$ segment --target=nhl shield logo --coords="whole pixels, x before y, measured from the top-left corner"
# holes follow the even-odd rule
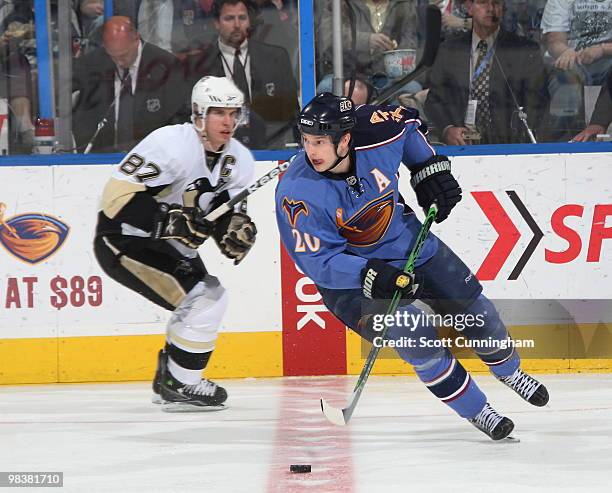
[[[148,99],[146,102],[146,107],[148,112],[156,112],[160,110],[161,106],[160,100],[157,98],[151,98],[153,99]]]
[[[275,84],[273,83],[266,83],[265,87],[267,96],[273,97],[274,95],[275,97]]]
[[[352,175],[346,178],[347,185],[352,186],[356,185],[357,181],[357,179],[355,175]]]

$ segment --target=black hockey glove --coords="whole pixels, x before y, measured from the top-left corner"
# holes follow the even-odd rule
[[[451,165],[448,157],[440,155],[432,157],[424,163],[423,167],[416,171],[412,171],[411,185],[415,191],[419,204],[426,212],[435,200],[438,210],[435,222],[439,223],[446,219],[453,208],[462,199],[461,189],[458,183],[451,173]]]
[[[223,216],[216,222],[213,232],[213,236],[221,251],[227,257],[234,260],[234,265],[238,265],[246,255],[255,242],[257,231],[256,227],[249,216],[243,213],[231,213]]]
[[[162,240],[175,239],[190,248],[195,249],[201,246],[206,239],[212,234],[213,227],[213,223],[204,219],[204,213],[199,207],[186,207],[176,204],[172,204],[160,203],[157,214],[155,215],[152,236],[153,240]]]
[[[369,259],[365,268],[361,271],[362,287],[364,296],[370,299],[386,299],[390,300],[393,296],[395,291],[398,290],[402,292],[402,299],[411,300],[417,299],[421,294],[423,287],[423,279],[421,275],[412,273],[405,273],[401,270],[379,259]]]

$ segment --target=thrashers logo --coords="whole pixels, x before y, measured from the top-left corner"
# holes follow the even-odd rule
[[[347,220],[343,220],[343,210],[340,208],[336,210],[336,223],[338,228],[339,234],[345,238],[350,245],[361,247],[367,247],[375,244],[383,237],[387,230],[391,221],[394,209],[393,193],[392,191],[368,203]]]
[[[45,214],[29,213],[17,215],[7,219],[3,218],[6,208],[5,203],[0,203],[0,242],[9,252],[20,260],[32,264],[36,264],[48,258],[62,246],[69,232],[69,227],[58,219]]]

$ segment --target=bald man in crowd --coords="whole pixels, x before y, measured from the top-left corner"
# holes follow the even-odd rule
[[[153,130],[166,125],[187,121],[189,113],[188,103],[189,95],[183,80],[178,61],[172,54],[156,46],[142,41],[130,19],[122,16],[114,16],[107,20],[103,28],[103,46],[74,61],[72,93],[78,93],[73,108],[73,131],[78,150],[82,152],[120,152],[129,150]]]

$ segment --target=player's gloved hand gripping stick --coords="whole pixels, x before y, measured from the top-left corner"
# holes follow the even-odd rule
[[[240,224],[235,228],[230,228],[229,233],[236,233],[235,237],[223,233],[229,232],[227,227],[222,233],[214,222],[228,212],[233,211],[234,206],[279,175],[288,168],[290,160],[281,164],[261,177],[254,183],[240,192],[234,197],[204,216],[202,210],[198,207],[186,207],[176,204],[169,205],[164,203],[160,204],[160,209],[154,220],[154,226],[152,235],[153,239],[177,239],[190,248],[197,249],[211,234],[221,245],[223,253],[234,259],[238,264],[245,254],[245,249],[254,240],[248,236],[253,236],[257,233],[255,227],[245,233],[245,238],[240,237]],[[247,243],[242,250],[240,247],[243,242]]]
[[[322,397],[320,402],[322,410],[326,418],[332,423],[338,425],[346,425],[350,419],[356,406],[380,350],[381,346],[373,345],[370,351],[347,406],[343,409],[339,409],[332,406]],[[413,273],[415,261],[418,257],[425,240],[434,221],[438,212],[437,204],[433,203],[430,207],[413,246],[404,269],[404,273]],[[395,313],[403,294],[401,290],[396,290],[390,304],[386,312],[387,315]],[[379,336],[384,340],[389,327],[385,325]]]
[[[288,168],[290,164],[290,160],[281,164],[264,175],[259,178],[256,182],[240,192],[234,197],[206,215],[204,219],[208,221],[213,222],[226,213],[232,210],[234,206],[240,202],[279,175]]]

